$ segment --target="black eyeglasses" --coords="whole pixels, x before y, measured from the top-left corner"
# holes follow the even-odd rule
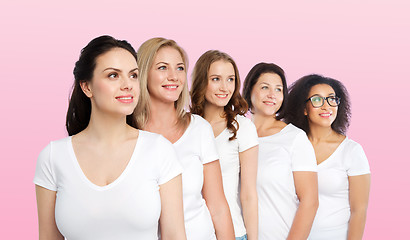
[[[333,107],[337,107],[340,103],[340,98],[335,96],[323,97],[316,95],[313,96],[306,100],[307,101],[305,102],[310,101],[313,107],[316,108],[322,107],[324,104],[325,99],[329,105],[329,106]]]

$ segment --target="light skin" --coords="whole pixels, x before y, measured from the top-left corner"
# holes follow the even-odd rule
[[[132,113],[137,104],[139,92],[138,69],[135,58],[127,51],[121,48],[115,48],[97,57],[96,64],[91,81],[81,83],[81,89],[91,101],[91,111],[90,122],[86,129],[72,137],[72,144],[79,164],[84,174],[90,182],[98,186],[105,186],[113,182],[122,174],[130,159],[140,132],[126,124],[126,116]],[[161,211],[160,226],[163,231],[164,239],[186,239],[185,234],[183,215],[181,174],[168,182],[160,185]],[[64,239],[56,227],[54,213],[56,197],[56,192],[37,186],[36,188],[39,217],[39,235],[41,240],[56,239]]]
[[[148,89],[151,97],[150,114],[145,130],[161,134],[174,144],[183,135],[187,127],[178,124],[178,116],[174,104],[181,93],[183,85],[186,84],[186,72],[184,63],[181,55],[175,48],[169,47],[164,47],[159,49],[154,58],[152,66],[148,74]],[[216,234],[218,240],[234,239],[233,226],[228,205],[225,198],[222,185],[222,179],[219,160],[217,160],[203,165],[204,183],[203,181],[202,195],[205,200],[211,215]]]
[[[338,107],[332,107],[325,101],[323,106],[315,109],[310,102],[306,103],[305,115],[307,115],[310,129],[308,136],[314,148],[317,159],[317,163],[320,164],[328,159],[342,142],[346,137],[334,131],[331,126],[337,116]],[[370,188],[370,174],[363,174],[365,175],[353,176],[348,176],[349,186],[349,199],[351,215],[350,217],[348,229],[348,240],[362,239],[366,220],[366,216],[368,204]],[[335,96],[335,92],[333,88],[326,84],[319,84],[312,87],[309,92],[309,96],[318,95],[322,97]]]
[[[251,99],[253,116],[253,120],[258,132],[259,137],[271,136],[281,131],[287,124],[279,120],[276,120],[275,115],[282,105],[283,101],[283,85],[280,76],[274,73],[263,73],[258,79],[251,92]],[[293,172],[295,188],[299,201],[299,205],[289,232],[287,239],[307,239],[318,207],[317,172],[299,171]]]
[[[205,94],[206,102],[204,113],[204,118],[211,124],[215,136],[218,136],[227,126],[227,122],[224,117],[224,106],[226,106],[231,98],[235,88],[235,72],[233,66],[229,61],[219,60],[211,63],[208,73],[208,86]],[[258,211],[256,185],[257,164],[258,152],[258,147],[256,146],[239,153],[239,157],[241,170],[241,182],[240,197],[242,208],[244,221],[248,237],[249,240],[256,240],[258,235]]]

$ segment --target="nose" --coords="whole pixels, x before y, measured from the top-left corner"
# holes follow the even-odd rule
[[[221,91],[226,91],[227,89],[227,82],[222,80],[221,82],[220,80],[220,84],[219,87]]]
[[[168,72],[168,80],[171,81],[177,81],[178,79],[176,70],[170,69]]]
[[[121,86],[121,90],[132,90],[133,88],[132,83],[132,79],[129,77],[123,77],[122,80]]]
[[[326,98],[326,101],[324,98],[323,100],[323,106],[322,104],[321,109],[327,109],[331,107],[328,102]]]
[[[276,97],[275,93],[273,89],[271,89],[268,94],[268,98],[273,98],[271,99],[275,98],[276,98]]]

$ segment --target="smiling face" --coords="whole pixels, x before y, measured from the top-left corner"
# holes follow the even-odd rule
[[[185,65],[181,55],[177,49],[170,47],[161,47],[155,55],[153,63],[148,73],[148,89],[152,102],[159,101],[168,103],[177,101],[181,93],[183,88],[186,81],[186,74]]]
[[[205,98],[208,104],[212,104],[219,107],[223,107],[227,105],[232,96],[235,89],[235,71],[233,66],[229,61],[219,60],[212,63],[208,71],[208,82],[207,89],[205,94]]]
[[[283,93],[283,87],[282,80],[278,74],[272,73],[263,73],[258,79],[252,89],[251,94],[252,112],[255,114],[259,114],[267,116],[274,116],[279,109],[282,105],[283,99],[284,98]]]
[[[315,108],[310,101],[306,101],[305,115],[307,115],[309,124],[310,126],[331,127],[332,122],[333,123],[337,116],[338,106],[333,107],[329,105],[325,99],[323,106]],[[323,97],[335,97],[336,95],[334,89],[330,86],[326,84],[319,84],[312,87],[309,92],[308,97],[316,96]]]
[[[112,114],[129,115],[133,112],[137,104],[139,94],[138,69],[136,60],[132,54],[126,50],[121,48],[114,48],[109,51],[101,55],[96,58],[96,64],[91,81],[81,83],[82,91],[91,99],[92,111],[100,111]]]

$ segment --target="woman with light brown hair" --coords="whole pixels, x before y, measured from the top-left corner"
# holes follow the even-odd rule
[[[218,154],[216,149],[211,127],[204,119],[197,115],[186,113],[185,110],[189,97],[186,78],[187,57],[185,52],[175,41],[163,38],[152,38],[143,43],[138,50],[141,87],[149,90],[149,103],[137,106],[137,110],[143,112],[136,122],[145,130],[161,134],[173,143],[183,169],[183,194],[185,225],[187,239],[195,240],[222,239],[234,239],[234,233],[228,205],[225,198],[222,186],[222,180]]]
[[[205,118],[212,126],[216,142],[221,164],[224,191],[229,205],[234,226],[235,234],[237,240],[248,239],[253,240],[257,239],[258,204],[256,188],[257,158],[258,160],[258,138],[255,126],[250,120],[244,116],[247,110],[247,103],[240,95],[239,91],[240,87],[240,83],[239,72],[235,62],[228,54],[215,50],[211,50],[206,52],[200,57],[195,65],[192,76],[191,101],[191,113],[197,114]],[[240,191],[237,190],[241,181]]]

